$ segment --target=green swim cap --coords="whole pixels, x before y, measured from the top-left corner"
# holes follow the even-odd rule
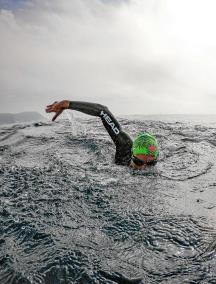
[[[139,135],[138,135],[136,139],[134,140],[132,148],[133,155],[139,154],[150,155],[155,157],[155,159],[157,159],[159,155],[158,144],[156,138],[152,135],[148,133],[143,133]]]

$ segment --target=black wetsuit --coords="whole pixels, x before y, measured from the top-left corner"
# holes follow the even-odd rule
[[[121,165],[129,165],[132,155],[132,140],[129,136],[129,135],[122,131],[121,127],[119,123],[112,114],[107,107],[100,104],[76,101],[72,101],[71,103],[70,101],[69,109],[76,110],[84,113],[89,115],[96,116],[100,117],[105,127],[112,139],[116,146],[115,163]]]

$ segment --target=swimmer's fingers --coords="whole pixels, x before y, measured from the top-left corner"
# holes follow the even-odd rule
[[[48,112],[54,112],[59,111],[59,103],[58,102],[54,102],[53,104],[47,106],[46,108],[46,112],[50,113]]]
[[[56,105],[56,102],[52,104],[47,106],[47,108],[49,108],[53,106],[55,103]]]
[[[63,108],[62,110],[58,111],[54,116],[52,119],[52,121],[55,121],[58,116],[63,112]]]

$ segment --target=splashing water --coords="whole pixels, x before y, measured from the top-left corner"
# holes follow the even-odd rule
[[[77,130],[75,126],[75,120],[73,116],[73,115],[72,111],[70,115],[66,109],[64,112],[65,113],[67,118],[71,125],[72,134],[76,136],[77,134]]]

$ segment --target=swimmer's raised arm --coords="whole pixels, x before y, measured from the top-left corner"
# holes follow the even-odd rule
[[[63,110],[68,109],[79,111],[89,115],[95,116],[99,116],[99,117],[103,116],[103,111],[105,111],[110,114],[110,113],[107,107],[103,105],[95,103],[86,102],[78,101],[72,101],[64,100],[59,102],[55,102],[51,105],[48,105],[46,109],[46,112],[50,113],[51,112],[56,112],[55,116],[52,119],[53,122],[63,111]],[[119,123],[114,118],[116,126],[120,127]]]
[[[119,123],[114,116],[109,110],[106,106],[100,104],[87,102],[77,101],[70,101],[66,100],[59,102],[55,102],[51,105],[47,105],[46,112],[51,113],[49,112],[54,112],[56,113],[52,119],[53,122],[65,109],[69,109],[79,111],[89,115],[100,117],[104,126],[108,132],[112,139],[116,145],[119,144],[126,143],[130,143],[131,145],[132,141],[131,138],[124,132],[123,132]]]

